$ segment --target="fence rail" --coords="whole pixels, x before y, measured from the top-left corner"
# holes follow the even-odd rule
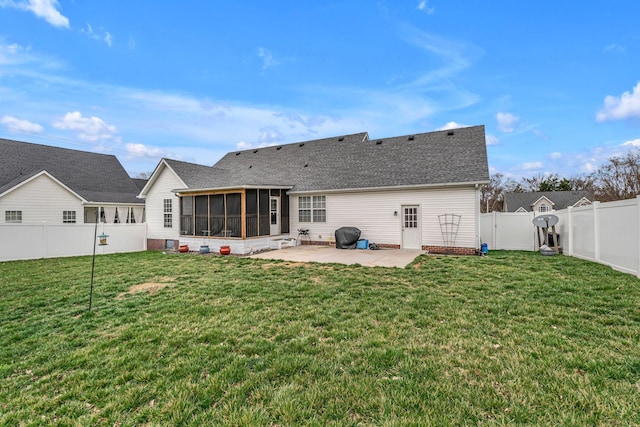
[[[560,218],[555,230],[559,233],[559,242],[564,254],[608,265],[617,270],[640,276],[640,196],[634,199],[603,203],[595,202],[590,206],[574,207],[552,212]],[[513,250],[529,250],[534,251],[538,249],[535,227],[532,222],[535,213],[493,213],[481,214],[481,240],[488,245],[490,249]]]
[[[93,251],[95,224],[48,224],[0,224],[0,261],[63,257],[72,256],[91,255]],[[127,252],[134,252],[146,250],[146,224],[109,224],[99,223],[97,229],[97,234],[105,234],[109,236],[107,246],[96,246],[96,254],[103,254]]]

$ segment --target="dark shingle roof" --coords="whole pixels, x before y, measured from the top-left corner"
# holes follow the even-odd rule
[[[16,141],[4,139],[0,139],[0,194],[42,171],[46,171],[86,200],[92,202],[119,203],[143,203],[136,197],[139,191],[136,183],[128,175],[115,156]]]
[[[542,197],[545,197],[554,203],[553,209],[560,210],[572,206],[584,197],[593,202],[593,195],[587,191],[547,191],[545,192],[513,192],[505,193],[505,211],[510,212],[515,212],[521,207],[528,211],[532,211],[532,205]]]
[[[420,185],[487,182],[489,179],[484,130],[483,125],[446,131],[441,131],[373,140],[369,140],[367,133],[350,135],[228,153],[210,169],[204,166],[196,167],[183,162],[167,161],[190,189],[218,188],[250,185],[292,187],[292,191],[316,191]]]

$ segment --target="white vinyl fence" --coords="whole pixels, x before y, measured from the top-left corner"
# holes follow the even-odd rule
[[[551,212],[560,218],[555,230],[560,234],[559,241],[565,255],[573,256],[607,265],[617,270],[640,276],[640,196],[635,199],[603,203],[595,202],[591,206],[577,207]],[[514,250],[527,250],[534,251],[538,249],[536,229],[532,222],[535,213],[498,213],[481,214],[481,240],[488,245],[489,249]]]
[[[64,257],[70,256],[91,255],[93,252],[95,224],[75,224],[51,225],[46,224],[0,224],[0,261]],[[109,236],[105,247],[98,244],[100,240],[96,241],[96,254],[104,254],[141,251],[146,250],[146,224],[109,224],[99,223],[97,229],[98,236],[103,233]]]

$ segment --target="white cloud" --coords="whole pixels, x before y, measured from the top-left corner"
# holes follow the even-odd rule
[[[244,141],[242,141],[236,144],[237,151],[238,150],[246,150],[254,148],[262,148],[270,146],[277,145],[277,144],[263,142],[259,143],[252,143]]]
[[[499,142],[498,138],[491,134],[485,134],[486,145],[490,146],[491,145],[498,145],[499,143]]]
[[[448,130],[466,127],[468,127],[468,125],[461,124],[454,121],[450,121],[441,127],[436,129],[438,131],[444,130]]]
[[[259,139],[261,144],[274,145],[280,143],[286,139],[285,135],[276,127],[267,126],[269,127],[264,127],[260,129],[260,137]]]
[[[427,13],[429,14],[433,14],[435,11],[435,7],[430,7],[427,0],[423,0],[418,4],[417,9]]]
[[[548,136],[543,133],[543,132],[538,129],[534,129],[533,131],[534,135],[535,135],[539,138],[543,140],[548,140],[549,138]]]
[[[23,134],[21,133],[32,134],[39,133],[44,130],[42,126],[36,123],[30,122],[26,120],[21,120],[9,115],[5,115],[0,121],[0,124],[2,124],[12,133],[16,133]]]
[[[506,133],[513,132],[519,120],[519,117],[509,113],[498,112],[496,115],[498,129],[501,131]]]
[[[69,28],[69,19],[61,14],[59,10],[59,4],[57,0],[28,0],[24,1],[16,0],[0,0],[0,7],[5,8],[13,8],[32,12],[37,16],[43,19],[53,26],[58,27]]]
[[[626,142],[621,145],[623,146],[629,146],[636,147],[640,147],[640,138],[638,139],[627,141]]]
[[[412,82],[399,87],[399,89],[413,90],[424,89],[434,84],[443,83],[454,96],[467,102],[467,106],[477,102],[480,97],[463,89],[450,85],[450,79],[472,65],[472,60],[482,54],[482,50],[471,44],[445,38],[423,31],[411,26],[404,26],[404,38],[410,43],[436,56],[443,65],[431,69]]]
[[[626,91],[619,97],[609,95],[604,98],[604,107],[596,114],[596,120],[599,122],[614,120],[622,120],[632,118],[640,118],[640,82],[638,82],[634,88],[632,93]]]
[[[544,166],[542,162],[538,161],[533,161],[535,162],[526,162],[521,165],[521,169],[526,170],[538,170],[543,168]]]
[[[275,66],[280,64],[280,62],[275,59],[274,58],[272,53],[268,50],[262,47],[261,46],[258,50],[258,57],[260,57],[263,61],[262,69],[265,70],[270,67]]]
[[[549,158],[553,160],[558,160],[562,158],[562,153],[558,152],[553,152],[549,154]]]
[[[133,157],[146,157],[154,159],[165,156],[162,149],[156,147],[152,147],[139,143],[125,143],[125,148],[128,154]]]
[[[97,117],[83,117],[81,113],[76,111],[67,113],[61,120],[54,122],[53,126],[58,129],[65,130],[70,130],[77,131],[80,139],[92,142],[112,140],[117,130],[115,126],[109,125],[101,119]]]
[[[103,30],[102,28],[95,30],[92,25],[87,23],[85,28],[79,30],[80,33],[84,34],[94,40],[104,42],[110,47],[112,46],[113,38],[112,34],[108,32]]]
[[[616,43],[612,43],[604,47],[604,51],[607,52],[616,52],[621,53],[626,51],[626,47],[622,45],[620,45]]]

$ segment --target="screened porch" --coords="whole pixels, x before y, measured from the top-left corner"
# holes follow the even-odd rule
[[[284,234],[289,234],[289,197],[286,193],[287,189],[277,188],[241,188],[243,189],[190,193],[178,193],[180,200],[180,235],[232,239],[243,239]]]

